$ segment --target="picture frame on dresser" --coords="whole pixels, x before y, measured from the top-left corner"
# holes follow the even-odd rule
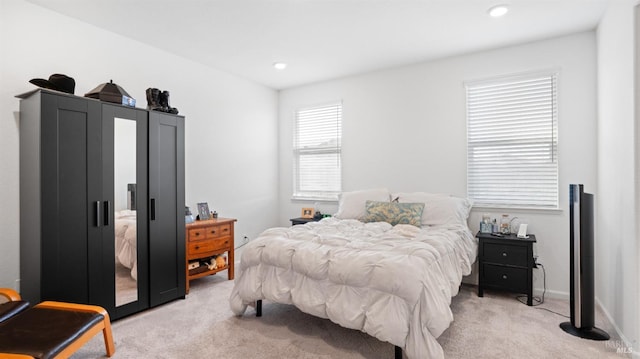
[[[197,203],[198,213],[200,221],[201,220],[208,220],[210,217],[210,213],[209,209],[208,204],[207,202],[203,202],[201,203]]]
[[[315,213],[315,210],[312,208],[302,208],[301,213],[301,218],[313,218]]]

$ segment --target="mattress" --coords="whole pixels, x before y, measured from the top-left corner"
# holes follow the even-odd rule
[[[235,314],[242,315],[249,305],[254,305],[258,299],[293,305],[309,314],[330,320],[344,327],[363,331],[379,339],[403,348],[409,358],[443,358],[443,350],[436,340],[454,319],[450,308],[451,298],[457,294],[463,275],[469,275],[477,254],[477,241],[466,225],[450,225],[418,227],[401,224],[394,226],[384,222],[365,223],[350,219],[325,218],[321,221],[290,227],[269,229],[245,246],[242,253],[240,266],[230,298],[230,305]]]

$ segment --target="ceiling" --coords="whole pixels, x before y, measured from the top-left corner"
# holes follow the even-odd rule
[[[27,0],[32,3],[209,66],[249,79],[275,89],[283,89],[310,83],[461,54],[553,37],[595,28],[606,8],[607,0],[153,0]],[[502,18],[492,18],[486,14],[491,6],[502,3],[510,6],[510,12]],[[286,62],[289,68],[280,71],[273,68],[273,62]]]

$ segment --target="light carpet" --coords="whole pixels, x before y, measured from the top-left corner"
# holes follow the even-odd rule
[[[180,299],[153,309],[116,321],[112,325],[116,348],[115,358],[209,358],[213,359],[282,358],[350,358],[393,359],[394,347],[359,331],[342,328],[328,320],[317,318],[301,312],[292,306],[263,302],[263,317],[255,318],[255,312],[251,306],[243,316],[237,317],[230,311],[228,300],[234,281],[226,281],[226,271],[217,275],[192,281],[190,293],[185,300]],[[607,342],[592,341],[574,337],[560,330],[559,324],[567,319],[556,314],[536,308],[544,307],[568,315],[569,305],[567,300],[549,299],[540,307],[529,307],[517,301],[515,295],[485,290],[485,297],[478,298],[475,286],[462,286],[460,293],[451,302],[455,320],[437,341],[443,346],[446,358],[622,358],[631,356],[616,353],[627,349],[619,340],[613,339]],[[73,359],[106,357],[101,334],[97,336],[74,355]],[[601,313],[597,312],[597,326],[611,334],[615,332]]]

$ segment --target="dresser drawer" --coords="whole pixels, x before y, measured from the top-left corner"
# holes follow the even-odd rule
[[[483,264],[483,282],[485,286],[507,289],[515,292],[526,293],[527,291],[527,269],[510,267],[488,264]]]
[[[188,232],[188,241],[198,241],[206,238],[209,239],[217,238],[229,235],[231,232],[231,224],[225,224],[223,225],[211,226],[189,229]]]
[[[230,237],[224,237],[215,239],[189,242],[188,247],[188,255],[192,256],[214,251],[222,249],[230,249]]]
[[[215,238],[224,236],[229,235],[231,227],[230,224],[226,224],[222,225],[209,227],[205,227],[206,234],[206,238]]]
[[[525,246],[491,243],[485,243],[483,247],[483,253],[482,253],[484,262],[513,265],[526,267],[528,262],[527,253],[527,247]]]
[[[198,241],[202,240],[206,238],[206,228],[196,228],[192,229],[189,229],[188,232],[187,239],[189,242],[194,241]]]

